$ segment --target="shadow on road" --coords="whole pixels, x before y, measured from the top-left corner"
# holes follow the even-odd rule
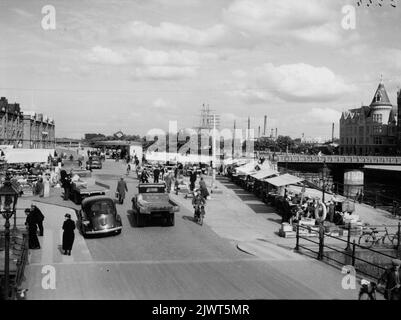
[[[182,216],[182,219],[196,223],[193,216],[184,216],[186,215]]]

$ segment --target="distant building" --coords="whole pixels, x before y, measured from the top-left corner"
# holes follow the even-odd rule
[[[360,108],[352,109],[342,113],[340,120],[340,154],[345,155],[395,155],[397,152],[397,134],[400,135],[399,126],[397,130],[397,107],[393,106],[390,101],[382,80],[378,87],[371,103],[369,106],[361,106]],[[400,100],[400,93],[398,93],[398,100]],[[400,108],[400,101],[398,101],[398,108]]]
[[[34,112],[24,112],[20,110],[20,105],[16,103],[10,104],[5,97],[0,97],[0,144],[5,145],[11,145],[15,148],[53,148],[55,144],[55,125],[54,120],[42,114],[38,114]]]

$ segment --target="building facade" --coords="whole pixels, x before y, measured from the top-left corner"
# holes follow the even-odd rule
[[[398,147],[400,122],[399,121],[400,117],[398,113],[397,106],[392,106],[382,80],[378,87],[371,103],[369,106],[363,106],[343,112],[340,121],[340,154],[345,155],[395,155],[399,152]],[[400,93],[398,93],[398,109],[400,104]]]
[[[15,148],[54,148],[55,144],[55,125],[54,120],[42,114],[38,114],[34,112],[24,112],[20,110],[20,105],[16,103],[10,104],[5,97],[0,97],[0,144],[5,145],[11,145]]]

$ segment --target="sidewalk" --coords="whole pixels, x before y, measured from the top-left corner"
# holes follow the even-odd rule
[[[211,193],[211,200],[207,200],[205,223],[220,236],[229,240],[239,249],[247,252],[261,258],[272,258],[272,248],[280,251],[284,260],[288,254],[302,256],[293,252],[296,242],[296,238],[284,238],[279,236],[278,232],[281,225],[282,217],[278,215],[273,207],[264,203],[253,194],[232,183],[230,179],[218,176],[214,184],[223,192],[220,194]],[[398,219],[392,216],[389,212],[371,207],[364,204],[355,203],[355,214],[359,215],[363,223],[378,226],[385,224],[394,226],[390,231],[395,231],[398,223]],[[181,193],[177,196],[172,194],[172,198],[182,206],[193,212],[190,198],[187,201]],[[343,250],[346,246],[345,242],[328,237],[325,237],[325,243]],[[209,188],[211,185],[211,177],[203,176]],[[302,242],[310,246],[318,246],[305,240]],[[318,242],[318,237],[310,237],[311,240]],[[351,237],[351,243],[354,238],[357,242],[359,236]],[[341,237],[346,241],[348,237]],[[286,252],[279,250],[280,248],[286,250]]]

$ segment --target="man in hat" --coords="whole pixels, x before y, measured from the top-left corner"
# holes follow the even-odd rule
[[[125,198],[125,194],[128,190],[126,182],[125,182],[123,177],[121,177],[121,178],[117,185],[117,190],[116,190],[118,194],[119,201],[120,205],[121,203],[122,205]]]
[[[74,232],[75,228],[75,222],[71,219],[71,215],[67,213],[66,215],[65,213],[65,220],[62,227],[63,231],[62,246],[65,255],[71,255],[71,252],[75,236]]]
[[[390,300],[401,300],[401,289],[400,291],[401,283],[401,279],[399,269],[401,264],[401,260],[397,259],[392,259],[392,267],[388,268],[383,274],[379,280],[379,284],[385,283],[385,291],[384,295],[385,299]]]

